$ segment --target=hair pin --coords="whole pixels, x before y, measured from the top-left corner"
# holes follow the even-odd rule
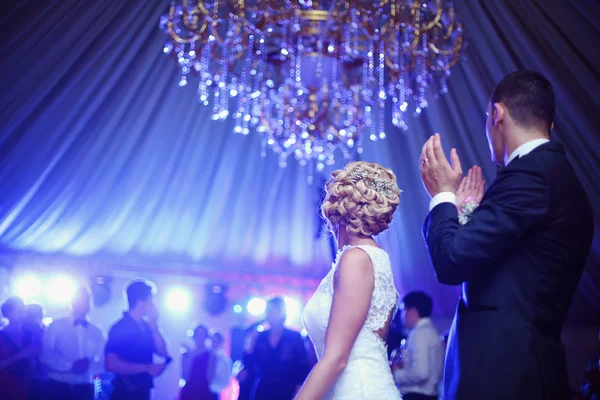
[[[402,193],[403,192],[394,182],[378,178],[370,178],[365,170],[361,167],[357,166],[350,171],[350,174],[353,179],[360,180],[367,179],[366,186],[378,192],[387,196],[389,195]]]

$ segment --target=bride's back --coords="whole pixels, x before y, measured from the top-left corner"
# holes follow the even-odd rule
[[[365,350],[372,352],[373,348],[378,349],[377,353],[385,354],[387,359],[387,350],[385,346],[385,339],[397,307],[399,297],[394,285],[394,281],[388,254],[382,248],[366,245],[361,246],[347,246],[340,250],[330,272],[323,280],[312,298],[306,306],[303,317],[305,326],[314,344],[319,358],[323,355],[325,338],[333,296],[335,290],[334,277],[344,252],[351,248],[359,248],[368,254],[373,265],[374,281],[374,288],[366,320],[355,342],[351,355],[351,360],[356,357],[365,355]],[[348,307],[353,307],[349,303]]]
[[[396,311],[399,297],[394,285],[394,281],[388,254],[382,248],[366,245],[361,246],[347,246],[340,250],[330,272],[323,280],[314,295],[306,305],[303,316],[304,325],[314,345],[319,359],[323,356],[325,348],[325,340],[335,287],[334,277],[344,252],[352,248],[359,248],[368,254],[373,265],[374,281],[374,286],[367,317],[353,345],[349,358],[348,365],[334,386],[331,395],[335,394],[336,398],[345,393],[351,394],[359,390],[364,394],[368,392],[373,396],[363,396],[363,398],[379,398],[378,394],[397,391],[391,378],[389,370],[385,340],[392,319]]]

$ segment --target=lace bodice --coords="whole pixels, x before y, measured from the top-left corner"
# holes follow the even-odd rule
[[[395,315],[397,308],[399,296],[395,287],[393,275],[391,269],[391,265],[388,254],[382,249],[372,246],[344,246],[338,253],[335,261],[330,272],[324,279],[321,284],[325,292],[333,297],[334,289],[334,276],[342,256],[346,251],[353,247],[360,248],[368,254],[372,261],[375,279],[374,288],[370,306],[366,321],[363,329],[369,329],[372,331],[376,331],[385,327],[391,312]]]
[[[374,274],[374,288],[367,317],[352,348],[347,368],[337,380],[326,399],[401,399],[393,380],[388,363],[386,345],[376,332],[385,327],[389,318],[394,316],[398,308],[399,295],[395,288],[391,266],[388,254],[382,249],[372,246],[347,246],[339,250],[332,268],[323,280],[305,307],[303,318],[304,325],[315,347],[316,352],[319,359],[323,356],[325,348],[325,340],[334,292],[334,277],[344,252],[353,247],[360,248],[368,254],[372,262]],[[357,393],[362,393],[362,397],[357,397]]]

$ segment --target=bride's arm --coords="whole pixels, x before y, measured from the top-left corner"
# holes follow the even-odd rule
[[[362,250],[354,248],[345,252],[336,271],[334,295],[328,327],[326,334],[324,355],[313,369],[297,396],[295,400],[317,400],[322,399],[345,368],[349,358],[350,352],[367,316],[374,287],[374,275],[372,263],[368,255]]]

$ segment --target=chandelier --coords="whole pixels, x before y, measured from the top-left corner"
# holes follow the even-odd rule
[[[430,98],[446,92],[450,69],[459,61],[463,42],[463,32],[449,0],[296,0],[212,0],[180,0],[172,3],[169,13],[160,18],[160,27],[168,36],[163,52],[173,55],[181,71],[180,86],[185,86],[194,76],[199,81],[197,95],[200,102],[212,108],[212,120],[222,120],[233,117],[235,133],[247,135],[252,127],[260,134],[263,158],[269,148],[279,155],[279,165],[284,168],[291,157],[309,168],[309,182],[315,169],[320,170],[334,163],[334,154],[338,149],[347,160],[362,152],[362,140],[366,137],[373,141],[386,138],[385,103],[391,103],[392,124],[407,131],[406,114],[411,111],[417,115],[427,106]]]

